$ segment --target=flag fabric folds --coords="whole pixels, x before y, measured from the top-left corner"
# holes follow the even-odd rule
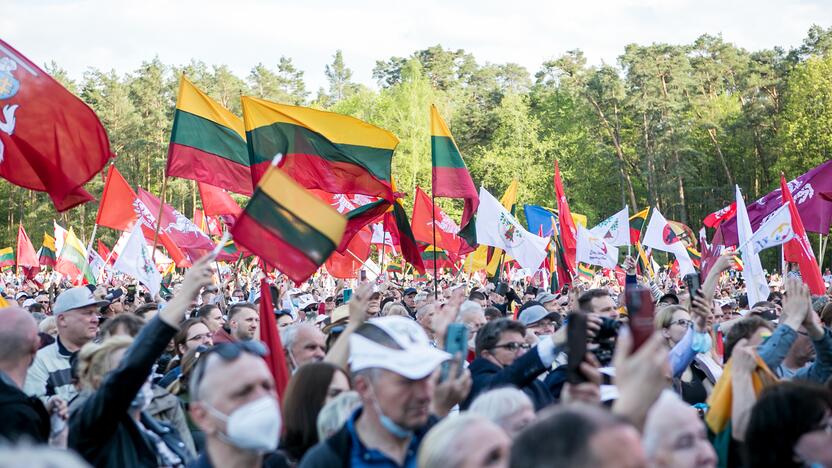
[[[19,224],[19,228],[17,242],[17,254],[16,263],[19,268],[35,268],[39,269],[39,263],[37,255],[29,237],[22,225],[23,224]]]
[[[146,227],[144,234],[149,240],[154,238],[156,227],[156,218],[161,210],[162,215],[159,221],[159,239],[180,267],[183,261],[180,257],[184,257],[184,261],[189,264],[198,259],[213,248],[214,244],[208,236],[203,232],[190,220],[169,205],[163,204],[160,199],[143,189],[139,189],[138,194],[139,204],[133,205],[141,209],[142,224]]]
[[[679,263],[680,271],[680,275],[685,275],[696,271],[685,246],[664,217],[657,208],[653,208],[649,223],[644,234],[643,245],[658,250],[673,253]]]
[[[754,232],[749,241],[749,242],[755,254],[767,248],[781,245],[794,238],[794,231],[792,227],[790,208],[790,204],[787,202],[777,210]]]
[[[87,260],[86,250],[84,246],[74,233],[72,229],[70,229],[58,255],[54,269],[70,278],[73,283],[78,284],[85,282],[91,284],[95,284],[95,278],[92,273]]]
[[[260,286],[260,304],[259,308],[260,322],[260,340],[269,350],[268,356],[263,357],[273,376],[278,396],[282,402],[283,401],[290,376],[286,361],[284,349],[282,344],[275,317],[275,310],[272,302],[271,289],[266,279],[262,279]]]
[[[42,245],[38,252],[38,261],[41,266],[49,266],[54,267],[57,255],[56,254],[55,239],[51,236],[45,233],[44,234]]]
[[[113,156],[105,129],[92,109],[37,66],[0,39],[0,99],[3,103],[0,127],[0,176],[14,184],[31,190],[47,192],[57,210],[63,211],[94,199],[83,187]]]
[[[435,105],[431,105],[431,143],[432,165],[432,192],[435,197],[446,198],[460,198],[464,200],[464,206],[460,225],[463,231],[470,228],[469,224],[478,207],[479,201],[476,188],[459,150],[446,124],[439,113]],[[471,248],[467,251],[473,250],[474,239],[465,239]]]
[[[0,268],[5,268],[10,267],[15,265],[15,257],[13,249],[10,247],[0,249]]]
[[[443,211],[439,207],[434,205],[431,199],[421,188],[417,187],[414,199],[411,221],[414,236],[417,241],[427,244],[434,244],[433,229],[435,224],[435,245],[452,257],[456,257],[461,249],[461,240],[459,236],[459,226]],[[434,224],[434,215],[436,220]]]
[[[162,277],[151,259],[144,236],[142,232],[141,226],[137,223],[130,232],[128,239],[113,266],[113,269],[133,277],[146,287],[154,298],[160,289]]]
[[[572,219],[571,213],[568,202],[566,198],[560,174],[558,161],[556,159],[555,164],[554,182],[557,201],[559,232],[560,242],[566,262],[565,266],[569,274],[573,275],[575,270],[572,266],[576,264],[575,262],[577,243],[576,235],[577,235],[575,224]]]
[[[136,215],[133,208],[133,204],[137,197],[135,192],[116,168],[114,164],[109,166],[104,187],[99,205],[96,221],[96,225],[107,227],[121,231],[126,231],[136,222]]]
[[[614,269],[617,265],[618,257],[618,248],[607,242],[605,238],[597,234],[593,231],[588,230],[582,226],[578,226],[578,232],[576,248],[576,257],[578,262],[600,266],[604,268]],[[628,229],[621,229],[629,240]]]
[[[783,248],[784,260],[797,263],[800,269],[801,276],[813,295],[825,295],[825,287],[816,258],[809,242],[804,225],[791,191],[782,174],[781,175],[781,189],[784,205],[788,205],[791,219],[791,225],[794,232],[794,238],[786,243]]]
[[[341,242],[347,222],[346,218],[330,206],[305,189],[279,168],[272,166],[263,177],[231,231],[236,242],[284,273],[297,283],[306,280],[323,264]]]
[[[230,195],[222,189],[202,182],[197,182],[204,213],[209,216],[230,215],[234,217],[239,215],[242,209]]]
[[[703,219],[704,226],[712,228],[717,228],[725,220],[733,218],[736,214],[736,201],[730,205],[710,214]]]
[[[503,207],[485,188],[480,188],[480,203],[477,214],[476,221],[477,240],[482,245],[488,245],[502,249],[509,255],[518,262],[521,267],[534,271],[540,267],[547,254],[546,248],[549,240],[530,233],[523,228],[510,212]]]
[[[245,195],[251,195],[252,191],[251,172],[249,166],[250,161],[246,142],[243,121],[197,88],[183,75],[180,80],[179,90],[168,152],[166,175],[199,181]]]
[[[594,236],[602,239],[610,245],[617,247],[630,245],[629,220],[629,209],[627,205],[622,210],[606,219],[594,227],[590,231]]]
[[[765,279],[765,275],[758,255],[753,249],[749,242],[752,237],[753,233],[745,203],[738,185],[735,186],[736,200],[736,224],[741,256],[743,263],[742,277],[746,285],[749,308],[758,302],[767,300],[770,291]]]
[[[379,197],[390,202],[394,200],[391,171],[392,157],[399,140],[390,132],[350,116],[308,108],[279,104],[251,97],[242,97],[242,106],[253,181],[255,185],[266,171],[275,155],[283,154],[278,166],[300,186],[337,194],[361,194]]]

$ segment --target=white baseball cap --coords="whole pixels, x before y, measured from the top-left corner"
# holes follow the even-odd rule
[[[110,301],[97,299],[89,288],[81,286],[72,288],[64,291],[57,297],[53,309],[53,314],[58,315],[73,310],[95,305],[95,306],[102,307],[109,305]]]
[[[355,331],[350,337],[350,367],[354,371],[372,368],[385,369],[412,380],[420,380],[432,374],[441,363],[452,358],[450,354],[433,347],[423,329],[414,320],[400,316],[387,316],[370,320]]]

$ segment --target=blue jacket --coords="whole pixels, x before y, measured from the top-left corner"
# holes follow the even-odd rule
[[[815,349],[816,355],[814,362],[806,365],[791,375],[786,375],[785,370],[781,365],[791,347],[797,338],[797,332],[790,327],[781,324],[775,329],[774,333],[757,348],[757,353],[774,373],[783,378],[807,380],[824,384],[832,374],[832,333],[825,328],[823,337],[819,340],[812,342]]]
[[[460,406],[460,410],[467,410],[475,398],[481,393],[493,389],[508,386],[513,386],[521,390],[529,396],[533,403],[536,411],[541,409],[554,402],[553,397],[545,385],[537,377],[549,369],[541,360],[536,347],[531,349],[509,366],[501,367],[480,356],[472,362],[469,367],[472,378],[472,386],[469,395]]]

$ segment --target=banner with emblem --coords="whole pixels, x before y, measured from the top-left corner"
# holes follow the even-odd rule
[[[629,210],[627,205],[621,210],[615,214],[601,222],[590,230],[593,236],[602,239],[610,245],[616,247],[630,245],[629,222]]]
[[[578,225],[577,239],[576,258],[577,262],[582,262],[591,265],[595,265],[610,269],[614,269],[617,265],[619,250],[604,238],[587,229],[582,226]],[[629,239],[628,224],[622,224],[622,230],[626,238]]]
[[[479,194],[480,204],[477,211],[476,224],[477,239],[480,244],[502,249],[519,263],[521,267],[534,271],[540,267],[547,254],[548,239],[534,235],[524,229],[516,219],[486,189],[481,187]]]
[[[685,246],[671,226],[657,208],[653,208],[651,217],[644,235],[642,244],[647,247],[674,254],[679,264],[681,277],[682,276],[696,271]]]

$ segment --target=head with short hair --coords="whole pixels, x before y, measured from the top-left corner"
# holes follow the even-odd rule
[[[410,317],[405,307],[401,303],[393,301],[394,302],[389,302],[382,307],[381,316],[389,316],[396,315],[406,317]]]
[[[604,317],[615,319],[619,316],[616,304],[608,290],[597,288],[588,290],[581,295],[578,300],[578,304],[581,311],[598,314]]]
[[[78,354],[77,373],[81,390],[92,391],[97,390],[103,381],[107,373],[116,368],[120,363],[126,351],[133,342],[133,338],[125,335],[118,335],[107,339],[99,344],[91,342],[83,346]]]
[[[205,319],[208,326],[212,332],[216,332],[225,325],[225,320],[221,311],[217,304],[205,304],[197,309],[195,316],[201,318]]]
[[[327,401],[341,393],[350,390],[349,380],[345,372],[340,368],[330,363],[320,362],[311,362],[300,367],[289,381],[283,401],[282,408],[284,431],[280,446],[287,450],[292,455],[298,458],[319,441],[317,430],[317,418],[321,409]]]
[[[513,387],[504,387],[485,392],[476,397],[469,408],[469,412],[480,414],[499,426],[512,438],[535,419],[535,413],[533,403],[529,397],[522,391]]]
[[[510,365],[530,348],[525,340],[526,328],[521,322],[507,319],[498,319],[487,323],[481,328],[477,334],[475,342],[475,353],[477,358],[483,358],[500,367],[505,367]]]
[[[11,370],[21,366],[28,367],[31,363],[39,348],[40,341],[38,335],[38,327],[35,321],[26,310],[18,307],[9,307],[0,310],[0,370]]]
[[[743,338],[749,340],[748,344],[755,347],[762,343],[763,337],[763,333],[771,333],[774,328],[770,322],[757,316],[748,316],[736,322],[730,329],[725,337],[724,358],[724,362],[728,362],[732,354],[733,349],[737,342]]]
[[[643,432],[642,441],[645,453],[654,468],[684,468],[715,467],[717,460],[716,453],[708,438],[705,425],[694,408],[683,401],[672,390],[665,390],[649,410]]]
[[[488,322],[499,319],[504,317],[503,313],[497,308],[492,306],[489,306],[484,309],[484,313],[485,317]]]
[[[228,314],[228,322],[231,335],[237,340],[246,341],[255,339],[259,339],[260,319],[259,312],[254,304],[248,303],[237,303],[230,307]]]
[[[477,290],[473,290],[469,295],[468,300],[473,301],[479,303],[483,307],[487,307],[487,296],[482,292]]]
[[[461,468],[469,466],[504,466],[508,463],[511,441],[507,434],[496,425],[481,415],[470,413],[464,413],[460,415],[442,420],[428,432],[419,448],[418,457],[418,468],[430,468],[440,466],[450,468]]]
[[[357,407],[361,405],[361,401],[357,392],[353,391],[348,391],[341,393],[327,402],[323,406],[318,414],[316,424],[318,436],[318,440],[325,440],[337,432],[345,423]]]
[[[821,321],[826,328],[832,328],[832,303],[827,303],[821,311],[820,316]]]
[[[137,336],[142,327],[144,326],[145,322],[141,317],[131,314],[120,314],[106,321],[101,327],[101,334],[105,339],[117,335],[123,335],[133,337]]]
[[[794,448],[801,436],[814,431],[823,431],[827,427],[829,415],[832,411],[832,393],[828,388],[805,381],[784,381],[775,385],[765,388],[752,408],[745,439],[746,462],[751,466],[799,467],[805,465],[796,461],[794,455]]]
[[[53,316],[48,316],[41,321],[38,325],[38,329],[40,333],[45,333],[53,337],[57,336],[57,319]]]
[[[478,332],[487,322],[482,306],[475,301],[467,300],[460,307],[458,315],[458,320],[468,327],[470,337],[475,337]]]
[[[281,335],[281,339],[287,358],[292,369],[296,369],[307,363],[322,361],[326,355],[326,336],[315,326],[308,323],[302,322],[290,325],[280,330]]]
[[[646,466],[646,462],[637,431],[622,419],[601,408],[582,404],[573,404],[566,406],[558,406],[541,413],[538,419],[523,430],[515,439],[512,449],[510,467],[515,468],[529,468],[543,466],[552,466],[574,468],[610,468],[620,466]]]
[[[148,322],[154,318],[158,312],[158,304],[154,303],[147,303],[149,304],[144,304],[135,309],[133,313],[138,316],[142,318],[147,322]]]

